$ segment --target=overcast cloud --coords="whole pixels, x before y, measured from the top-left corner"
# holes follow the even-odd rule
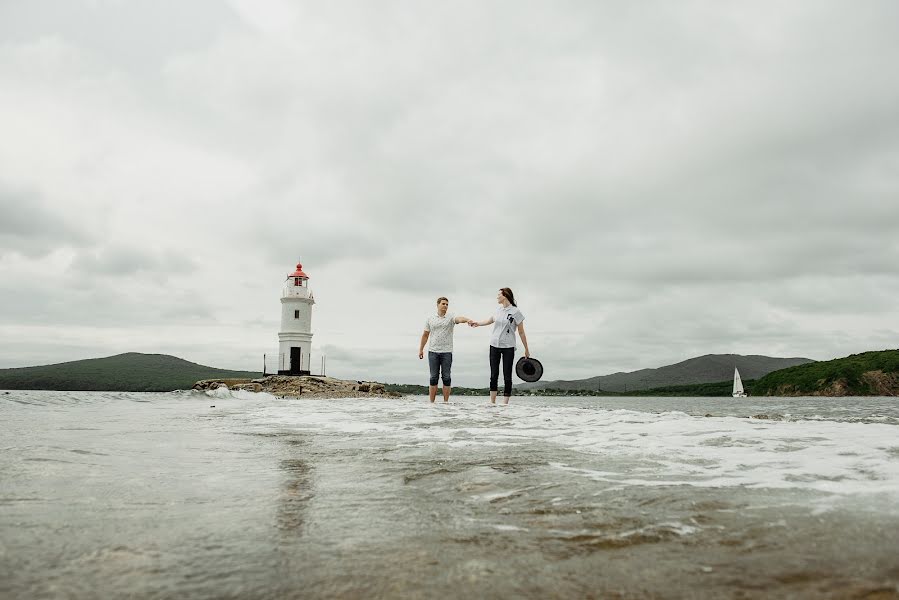
[[[416,353],[423,322],[440,294],[450,296],[453,311],[482,320],[493,313],[497,287],[512,286],[525,315],[532,353],[544,362],[547,379],[568,379],[669,364],[708,352],[825,358],[899,346],[899,41],[899,4],[891,0],[857,3],[817,0],[790,2],[380,2],[21,0],[0,5],[0,367],[42,364],[134,351],[167,353],[221,368],[260,369],[263,353],[276,353],[282,281],[300,258],[315,294],[313,364],[327,354],[329,374],[340,377],[423,383],[427,374]],[[457,329],[454,384],[486,384],[487,331]]]

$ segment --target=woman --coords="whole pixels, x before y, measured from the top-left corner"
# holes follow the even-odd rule
[[[530,357],[527,339],[523,324],[524,316],[517,307],[512,290],[507,287],[500,289],[496,299],[500,305],[494,316],[482,321],[469,321],[470,326],[475,327],[493,324],[490,342],[489,360],[490,366],[490,403],[495,405],[498,388],[498,377],[500,360],[502,357],[504,382],[504,403],[508,404],[511,396],[513,363],[516,344],[515,332],[517,331],[524,346],[525,356]]]

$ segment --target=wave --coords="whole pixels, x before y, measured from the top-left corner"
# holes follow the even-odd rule
[[[381,445],[411,451],[427,448],[477,452],[504,451],[511,454],[540,452],[542,456],[555,457],[546,464],[552,468],[609,485],[724,487],[803,489],[828,494],[888,494],[899,498],[899,455],[896,425],[889,423],[799,419],[770,420],[740,417],[700,417],[677,411],[653,413],[622,409],[606,410],[575,407],[533,407],[522,403],[501,408],[470,405],[455,408],[429,405],[426,401],[391,401],[373,405],[362,402],[339,403],[307,400],[300,411],[293,403],[260,407],[254,417],[289,429],[363,440],[366,447]]]

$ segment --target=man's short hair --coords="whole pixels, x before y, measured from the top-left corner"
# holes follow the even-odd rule
[[[448,298],[440,296],[437,300],[437,304],[441,303],[440,302],[445,300],[448,304]]]

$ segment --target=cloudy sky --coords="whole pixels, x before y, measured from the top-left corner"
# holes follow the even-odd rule
[[[328,374],[345,378],[424,383],[427,367],[416,358],[422,323],[442,294],[459,314],[482,319],[493,314],[497,287],[511,286],[519,300],[534,355],[543,361],[548,379],[575,378],[662,365],[711,352],[829,359],[860,351],[899,347],[899,5],[895,0],[760,2],[693,1],[295,2],[284,0],[1,0],[0,5],[0,368],[42,364],[134,351],[166,353],[220,368],[261,369],[263,353],[276,353],[282,281],[300,258],[315,292],[313,366],[327,354]],[[457,329],[454,384],[486,384],[488,331]]]

